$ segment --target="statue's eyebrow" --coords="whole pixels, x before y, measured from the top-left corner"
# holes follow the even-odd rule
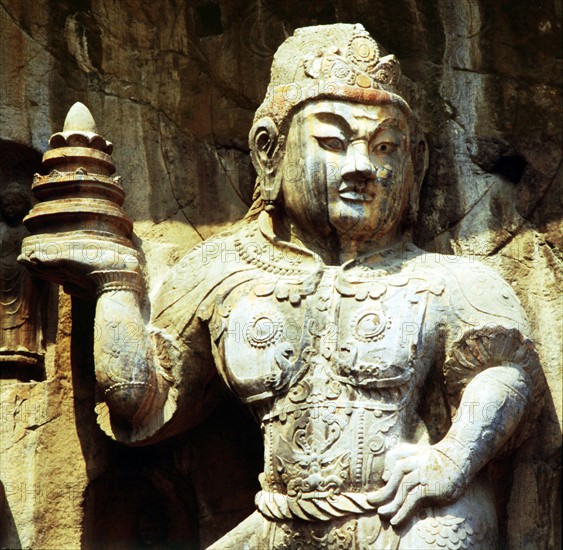
[[[391,115],[382,119],[376,116],[365,113],[354,115],[349,119],[340,114],[329,111],[320,111],[309,114],[306,118],[315,120],[322,123],[333,125],[346,135],[350,137],[354,135],[356,131],[354,121],[359,121],[362,119],[378,123],[372,134],[372,139],[381,132],[388,129],[395,129],[405,134],[405,130],[401,119]]]
[[[357,115],[352,118],[357,119],[366,119],[374,122],[378,122],[378,129],[390,128],[394,128],[401,129],[401,120],[395,117],[390,116],[380,120],[376,117],[371,116],[362,114],[363,115]]]
[[[331,112],[324,111],[322,112],[317,112],[311,113],[310,117],[316,119],[320,122],[330,124],[336,126],[347,134],[351,132],[352,130],[347,120],[342,115]]]

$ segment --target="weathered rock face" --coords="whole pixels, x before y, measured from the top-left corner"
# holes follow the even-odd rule
[[[0,174],[25,173],[30,179],[51,134],[61,130],[67,109],[80,100],[94,113],[101,134],[115,143],[114,157],[127,194],[124,208],[135,224],[136,243],[145,256],[150,290],[156,289],[170,266],[197,242],[222,230],[244,215],[251,199],[253,182],[246,141],[253,115],[265,92],[272,55],[283,39],[297,27],[319,23],[358,22],[400,59],[403,71],[412,81],[410,92],[430,144],[430,168],[423,185],[416,241],[422,248],[458,254],[487,263],[512,284],[530,319],[550,391],[534,437],[509,461],[493,465],[503,545],[511,549],[560,547],[561,338],[562,151],[561,5],[555,1],[415,1],[289,2],[226,0],[221,2],[43,1],[11,0],[0,5],[0,26],[3,45],[0,54]],[[92,344],[93,304],[62,296],[50,304],[44,380],[24,383],[5,378],[1,384],[0,471],[1,546],[8,547],[120,547],[207,545],[244,518],[252,508],[261,461],[258,428],[228,400],[201,427],[185,436],[150,447],[129,449],[111,442],[99,431],[94,418]]]

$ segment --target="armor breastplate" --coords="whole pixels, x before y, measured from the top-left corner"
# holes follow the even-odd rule
[[[417,351],[428,294],[428,282],[398,274],[380,278],[372,271],[349,278],[341,267],[324,267],[318,274],[301,281],[271,277],[266,273],[236,288],[216,304],[210,328],[219,353],[219,368],[227,384],[241,400],[249,405],[262,424],[265,450],[265,470],[261,477],[262,488],[270,501],[257,507],[272,518],[291,517],[326,519],[369,508],[360,495],[380,487],[385,451],[405,439],[404,432],[410,429],[404,412],[425,369],[417,363]],[[270,497],[282,500],[276,504]]]

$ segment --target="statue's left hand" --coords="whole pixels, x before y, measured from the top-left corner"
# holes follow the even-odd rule
[[[368,496],[368,501],[374,505],[380,505],[377,512],[383,516],[390,517],[391,524],[395,525],[399,524],[421,508],[435,504],[443,504],[457,500],[463,493],[467,486],[467,477],[462,468],[458,466],[456,462],[449,457],[448,451],[444,449],[444,445],[425,446],[408,444],[401,444],[389,451],[386,457],[383,479],[386,483],[384,487]]]

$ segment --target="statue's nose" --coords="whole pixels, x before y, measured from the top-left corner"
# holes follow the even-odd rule
[[[362,181],[374,179],[376,175],[375,168],[369,156],[368,144],[362,140],[350,143],[347,151],[346,160],[342,168],[342,178],[346,181]]]

